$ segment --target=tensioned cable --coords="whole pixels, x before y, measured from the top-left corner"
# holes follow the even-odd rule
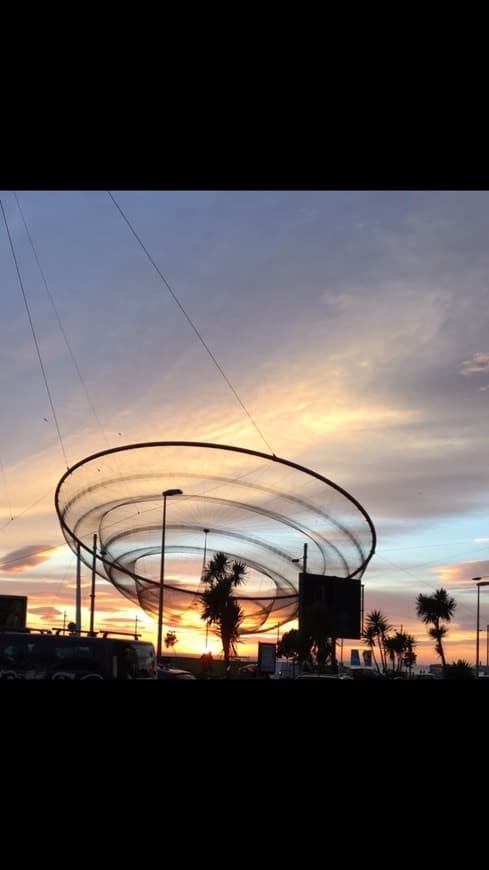
[[[51,293],[45,276],[25,218],[18,198],[14,190],[14,196],[31,246],[33,251],[36,262],[44,284],[47,295],[55,315],[57,322],[81,384],[84,390],[88,405],[100,430],[103,439],[107,447],[110,448],[110,442],[92,401],[87,387],[63,326],[62,321]]]
[[[45,289],[55,315],[60,330],[81,384],[84,390],[88,404],[99,427],[107,447],[110,445],[104,429],[92,402],[85,382],[70,344],[54,301],[54,299],[49,289],[46,277],[41,266],[37,252],[35,247],[16,192],[14,191],[14,195],[35,259],[44,284]]]
[[[259,435],[273,456],[275,456],[273,449],[261,431],[253,417],[241,399],[233,385],[202,336],[194,323],[184,308],[169,283],[160,270],[122,209],[115,199],[111,192],[107,191],[109,196],[118,210],[131,231],[159,276],[167,288],[173,299],[180,309],[201,343],[216,366],[220,373]]]
[[[56,487],[52,487],[49,491],[39,498],[26,508],[20,512],[15,516],[13,516],[3,524],[0,528],[1,533],[9,524],[27,513],[34,507],[45,499],[52,494]]]
[[[41,354],[28,303],[23,284],[22,279],[15,252],[4,209],[3,203],[0,199],[0,204],[5,224],[16,269],[21,290],[29,321],[45,385],[55,424],[61,448],[67,469],[69,469],[69,465],[64,447],[61,433],[56,414]]]
[[[88,389],[65,331],[53,297],[51,293],[35,247],[16,192],[14,191],[14,195],[35,259],[44,284],[45,290],[55,315],[60,330],[78,376],[80,382],[84,390],[88,405],[100,430],[103,440],[109,449],[110,443],[104,428],[96,411],[90,396]]]

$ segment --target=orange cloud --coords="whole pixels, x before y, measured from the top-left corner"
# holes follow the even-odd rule
[[[0,571],[7,574],[18,574],[23,572],[48,560],[54,555],[58,548],[51,545],[28,545],[9,552],[0,560]]]
[[[38,618],[40,618],[42,621],[51,623],[63,614],[58,608],[50,606],[45,607],[36,607],[30,608],[30,612]]]
[[[432,569],[432,573],[437,574],[441,583],[452,586],[456,584],[469,589],[473,577],[489,575],[489,561],[485,560],[483,561],[476,561],[464,562],[452,565],[442,565]]]

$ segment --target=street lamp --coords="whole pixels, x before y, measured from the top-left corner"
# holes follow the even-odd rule
[[[480,587],[489,586],[489,581],[487,580],[483,581],[481,577],[476,577],[471,579],[476,582],[477,588],[477,600],[476,623],[476,678],[480,677],[479,676],[479,654],[480,632],[480,621],[479,617],[480,611]]]
[[[302,572],[306,574],[307,566],[307,554],[308,546],[305,542],[304,547],[302,559]],[[294,564],[299,564],[301,560],[300,558],[295,558],[291,560]]]
[[[163,499],[162,537],[160,571],[159,605],[158,614],[157,654],[157,659],[158,663],[161,656],[162,638],[163,612],[164,567],[165,555],[165,539],[166,517],[166,501],[167,497],[184,494],[181,489],[168,489],[162,493]]]

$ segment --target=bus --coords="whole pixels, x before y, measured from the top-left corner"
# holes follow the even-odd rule
[[[9,631],[0,633],[0,680],[112,680],[157,679],[155,650],[152,643],[136,640],[105,637],[85,637],[69,635]]]

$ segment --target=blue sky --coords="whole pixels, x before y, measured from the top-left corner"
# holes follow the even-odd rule
[[[416,595],[447,584],[459,604],[448,638],[448,657],[473,657],[475,609],[473,576],[489,574],[487,435],[489,391],[488,287],[489,283],[488,192],[361,191],[269,192],[114,191],[115,196],[277,454],[316,470],[349,490],[366,507],[378,530],[378,550],[365,577],[367,610],[377,605],[418,636],[420,659],[436,660],[424,628],[413,615]],[[1,192],[70,465],[103,447],[144,440],[207,440],[267,450],[104,191],[19,192],[18,196],[64,328],[98,418],[94,417],[51,308],[12,191]],[[0,508],[0,590],[29,594],[29,607],[73,612],[73,557],[64,543],[53,506],[53,490],[65,469],[4,227],[0,235],[0,281],[3,316],[0,325],[0,389],[2,397]],[[131,620],[125,601],[101,582],[107,620]],[[19,553],[22,570],[12,575],[9,554]],[[149,634],[154,633],[153,621],[141,614]],[[33,551],[46,553],[34,566]]]

